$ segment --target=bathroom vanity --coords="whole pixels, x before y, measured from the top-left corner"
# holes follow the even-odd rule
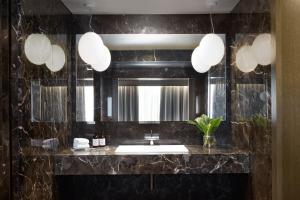
[[[97,149],[92,149],[85,151],[79,151],[75,152],[71,150],[66,150],[54,155],[54,163],[55,167],[54,172],[55,175],[107,175],[152,174],[211,174],[215,173],[219,174],[246,173],[250,173],[249,158],[249,152],[235,149],[216,149],[204,150],[200,145],[187,145],[188,153],[182,154],[166,154],[148,153],[135,155],[131,154],[125,155],[119,155],[116,151],[117,146],[109,146]]]

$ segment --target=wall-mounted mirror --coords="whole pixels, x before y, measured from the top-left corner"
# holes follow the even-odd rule
[[[193,49],[198,46],[204,34],[105,34],[101,36],[104,44],[110,49],[112,57],[112,62],[108,70],[100,73],[95,71],[88,65],[82,61],[77,52],[76,61],[77,66],[76,115],[77,121],[91,121],[91,120],[129,122],[137,121],[141,123],[167,121],[185,121],[205,113],[212,117],[222,117],[226,120],[226,80],[225,59],[217,66],[212,67],[208,73],[201,74],[196,72],[193,68],[190,61]],[[77,46],[81,36],[79,33],[76,38],[77,42]],[[221,38],[225,41],[225,35],[220,34]]]
[[[54,81],[49,80],[45,81],[39,80],[32,80],[31,83],[31,121],[34,122],[58,122],[56,123],[65,122],[68,120],[67,115],[67,80],[52,80]]]

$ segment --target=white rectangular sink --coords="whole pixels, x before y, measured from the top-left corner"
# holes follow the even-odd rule
[[[115,151],[116,154],[123,155],[146,155],[167,154],[188,154],[189,152],[187,148],[183,145],[119,145]]]

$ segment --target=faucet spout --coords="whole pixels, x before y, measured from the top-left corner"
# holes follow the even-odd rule
[[[150,132],[151,133],[147,133],[144,135],[144,139],[150,141],[150,145],[154,145],[154,141],[160,140],[159,139],[159,134],[157,133],[153,133],[152,129]]]

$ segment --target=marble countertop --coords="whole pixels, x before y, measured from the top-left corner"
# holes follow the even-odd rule
[[[220,148],[205,150],[200,146],[185,145],[189,150],[189,154],[172,154],[164,155],[160,154],[154,155],[117,155],[115,152],[116,146],[107,146],[102,148],[90,149],[86,151],[73,151],[70,149],[64,150],[59,152],[54,155],[54,168],[55,175],[102,175],[135,174],[189,174],[222,173],[250,173],[249,158],[249,152],[246,151],[228,148]]]

